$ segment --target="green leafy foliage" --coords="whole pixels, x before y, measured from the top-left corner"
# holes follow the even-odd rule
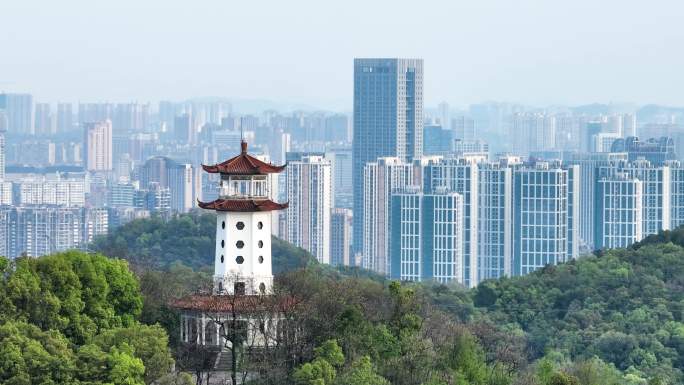
[[[148,384],[161,377],[167,376],[173,364],[165,330],[159,326],[148,326],[137,323],[143,306],[138,281],[123,260],[110,259],[100,255],[72,251],[39,258],[20,258],[12,262],[0,257],[0,268],[3,274],[0,279],[0,383],[15,384]]]
[[[473,290],[473,303],[483,311],[481,317],[500,325],[515,325],[523,330],[528,340],[528,349],[531,359],[539,358],[550,349],[556,350],[573,360],[586,361],[596,357],[622,371],[631,370],[632,374],[644,378],[663,376],[675,382],[684,380],[682,374],[684,351],[681,344],[681,330],[684,325],[682,307],[684,300],[684,249],[679,245],[653,243],[648,239],[635,248],[604,251],[598,256],[590,256],[558,266],[551,266],[525,277],[486,282]]]
[[[305,301],[307,312],[300,320],[311,344],[319,344],[329,339],[337,339],[347,359],[337,378],[354,363],[367,356],[379,375],[393,384],[528,384],[635,385],[683,383],[684,279],[684,249],[680,244],[658,243],[664,239],[684,240],[679,231],[647,240],[633,248],[605,251],[557,266],[550,266],[528,276],[484,282],[472,290],[430,283],[411,284],[385,281],[358,274],[334,273],[330,269],[317,267],[280,277],[278,284]]]

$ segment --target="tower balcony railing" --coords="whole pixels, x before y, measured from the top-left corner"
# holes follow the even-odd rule
[[[239,180],[228,180],[222,181],[219,191],[220,198],[229,199],[266,199],[269,195],[269,190],[267,180],[253,179],[241,179]]]

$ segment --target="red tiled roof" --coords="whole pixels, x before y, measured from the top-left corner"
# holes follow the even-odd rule
[[[288,207],[288,203],[277,203],[267,199],[258,200],[248,199],[219,199],[209,202],[205,202],[197,201],[200,208],[219,211],[240,212],[248,212],[283,210]]]
[[[245,296],[196,294],[173,300],[170,302],[170,306],[182,310],[187,310],[217,312],[230,312],[234,311],[241,312],[253,312],[266,310],[284,312],[294,307],[297,303],[294,297],[281,297],[258,295],[243,295]]]
[[[218,173],[236,175],[249,175],[275,173],[281,172],[286,166],[276,166],[262,161],[252,156],[247,153],[247,143],[243,140],[241,143],[241,153],[234,157],[221,163],[214,165],[202,165],[203,169],[209,173]]]

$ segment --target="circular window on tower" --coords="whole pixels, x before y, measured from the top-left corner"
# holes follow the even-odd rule
[[[223,263],[224,263],[224,257],[222,254],[220,257],[220,262]]]
[[[242,249],[244,246],[244,242],[240,240],[236,242],[236,246],[238,249]]]
[[[245,225],[242,221],[236,223],[236,227],[239,231],[240,230],[244,229]]]
[[[259,221],[257,225],[258,229],[262,229],[263,227],[263,222]]]
[[[225,240],[221,240],[221,247],[224,248],[225,246]]]
[[[221,229],[225,229],[225,221],[222,221],[221,227],[223,228]]]
[[[243,256],[237,256],[236,259],[237,264],[242,264],[244,263],[244,259]]]
[[[264,283],[262,283],[264,282],[260,283],[259,288],[260,292],[263,294],[265,294],[266,290],[266,287]]]
[[[263,248],[263,243],[264,245],[263,241],[259,240],[258,242],[258,246],[259,248]]]
[[[263,256],[259,256],[258,258],[258,262],[261,263],[263,263],[264,259],[264,258]]]

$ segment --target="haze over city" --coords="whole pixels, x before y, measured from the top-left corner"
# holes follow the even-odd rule
[[[678,1],[577,1],[553,2],[541,0],[456,2],[361,1],[355,0],[341,2],[313,1],[262,2],[256,1],[124,1],[108,2],[76,1],[45,2],[31,1],[5,1],[0,7],[0,90],[8,92],[29,92],[42,101],[137,101],[180,100],[196,97],[222,97],[234,99],[266,99],[292,106],[302,105],[335,110],[351,110],[353,57],[417,57],[425,59],[425,105],[431,107],[444,100],[456,107],[491,100],[546,106],[556,104],[622,103],[684,105],[679,91],[684,87],[682,42],[684,33],[680,23],[684,8]]]
[[[358,0],[182,0],[60,1],[0,0],[0,384],[166,385],[684,385],[684,96],[684,4],[675,1],[551,0],[364,1]]]

